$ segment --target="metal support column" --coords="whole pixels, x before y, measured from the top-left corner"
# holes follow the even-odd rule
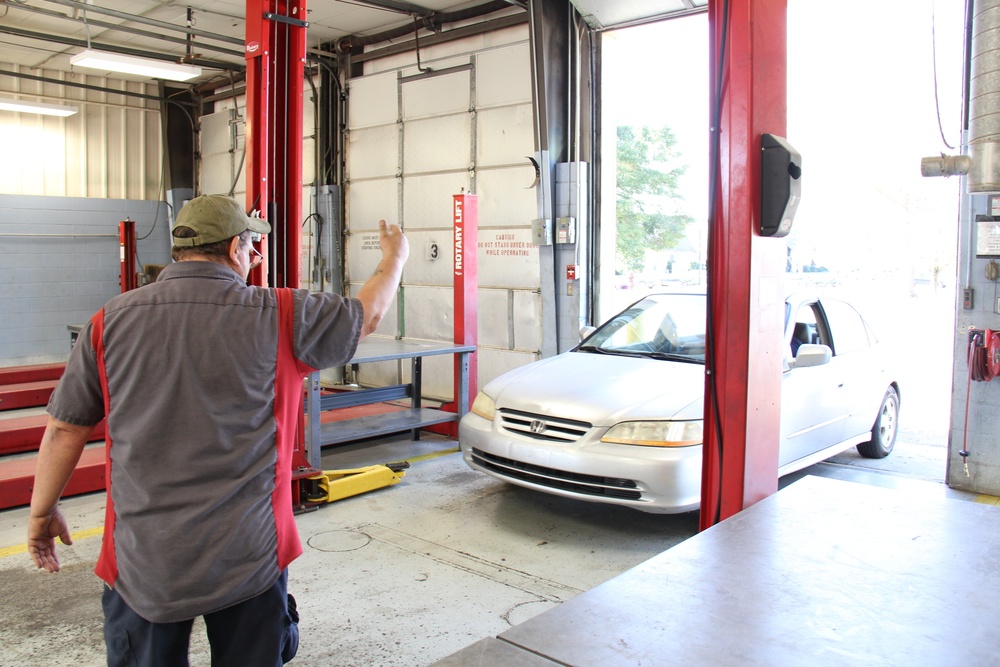
[[[257,210],[268,220],[272,228],[267,244],[261,251],[265,259],[260,267],[251,272],[249,279],[252,284],[276,287],[298,287],[300,282],[300,261],[302,202],[303,87],[307,20],[305,0],[246,0],[246,32],[245,53],[247,64],[246,174],[246,205],[248,211]],[[305,447],[305,420],[301,417],[292,458],[292,471],[297,477],[312,470]],[[299,414],[304,416],[304,403],[300,399]],[[309,418],[319,419],[314,412]]]
[[[761,134],[786,134],[786,0],[709,0],[711,40],[713,192],[709,255],[709,352],[706,364],[705,424],[701,525],[704,529],[777,491],[777,479],[782,357],[784,242],[759,236]]]
[[[478,196],[471,194],[464,193],[453,196],[454,290],[454,342],[458,345],[478,345],[478,339]],[[465,412],[477,393],[477,354],[472,352],[466,362],[460,354],[455,357],[454,390],[457,412],[461,415]],[[468,387],[462,387],[462,378],[468,378]]]
[[[248,210],[257,210],[271,223],[272,229],[268,246],[262,250],[266,262],[249,277],[253,284],[263,285],[265,280],[274,287],[298,287],[300,280],[300,259],[302,204],[302,115],[306,28],[306,0],[247,0],[246,9],[247,109],[246,131],[247,155],[246,204]]]
[[[137,287],[136,267],[136,243],[135,222],[129,219],[119,222],[120,254],[120,284],[122,294]]]

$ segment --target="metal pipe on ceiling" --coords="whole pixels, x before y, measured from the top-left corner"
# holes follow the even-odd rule
[[[421,46],[425,47],[475,35],[529,22],[527,14],[516,14],[472,25],[436,33],[420,39]],[[405,52],[413,51],[416,45],[416,40],[409,40],[382,48],[351,55],[352,62],[357,63],[381,58]],[[331,53],[326,55],[336,55]]]
[[[116,31],[183,45],[187,45],[187,39],[162,34],[130,27],[122,24],[116,24],[100,20],[77,18],[60,12],[43,9],[32,5],[14,2],[12,3],[5,3],[5,7],[17,9],[56,19],[65,20],[77,23],[105,28]],[[203,50],[208,50],[239,58],[244,58],[244,52],[201,42],[198,42],[199,48]]]
[[[163,29],[171,30],[209,39],[243,46],[245,41],[241,38],[235,38],[216,34],[184,26],[178,26],[170,23],[148,18],[141,16],[104,8],[74,0],[45,0],[49,2],[77,9],[81,11],[102,14]]]
[[[430,16],[434,11],[421,6],[398,0],[356,0],[358,4],[409,15],[420,16]]]
[[[68,37],[34,32],[0,24],[0,33],[42,41],[86,48],[92,48],[104,51],[144,57],[152,59],[173,62],[178,61],[176,56],[127,48],[106,44],[99,44],[93,41],[81,40]],[[239,71],[244,68],[246,64],[232,64],[214,60],[195,58],[187,62],[206,68]]]
[[[422,16],[425,27],[436,32],[441,25],[479,17],[516,6],[505,0],[492,0],[486,3],[465,9],[448,12],[436,12]],[[413,26],[409,24],[366,36],[354,36],[346,37],[336,41],[332,45],[333,50],[339,53],[346,53],[368,45],[382,42],[402,36],[409,35],[413,32]]]
[[[245,68],[243,70],[230,73],[228,80],[211,80],[196,85],[191,88],[191,93],[196,96],[203,95],[225,87],[233,87],[236,83],[243,82],[243,89],[245,90],[246,73]],[[232,98],[232,95],[227,96]],[[220,99],[224,97],[220,96]]]
[[[119,95],[161,102],[166,98],[153,95],[87,84],[18,72],[0,70],[0,75],[3,75],[46,83],[84,89],[102,93]],[[12,94],[18,94],[70,102],[92,104],[106,104],[98,102],[40,94],[35,92],[30,93],[13,91],[6,91]],[[192,103],[173,100],[176,104],[192,106]]]

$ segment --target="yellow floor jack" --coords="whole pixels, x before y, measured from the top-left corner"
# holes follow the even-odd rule
[[[327,503],[396,484],[405,476],[405,470],[410,467],[407,461],[374,465],[359,468],[330,470],[304,478],[305,498],[308,503]]]

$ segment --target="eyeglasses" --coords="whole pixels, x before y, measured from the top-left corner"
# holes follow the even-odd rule
[[[247,243],[247,248],[248,246],[250,252],[248,253],[250,261],[249,267],[251,270],[258,267],[262,263],[263,259],[262,255],[251,243]]]

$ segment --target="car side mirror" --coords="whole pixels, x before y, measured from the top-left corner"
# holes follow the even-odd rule
[[[823,365],[830,362],[832,355],[832,351],[827,345],[813,344],[802,344],[799,348],[791,366],[795,368],[811,367]]]
[[[580,339],[581,341],[585,339],[589,336],[595,331],[596,331],[596,327],[590,326],[583,326],[580,330]]]

